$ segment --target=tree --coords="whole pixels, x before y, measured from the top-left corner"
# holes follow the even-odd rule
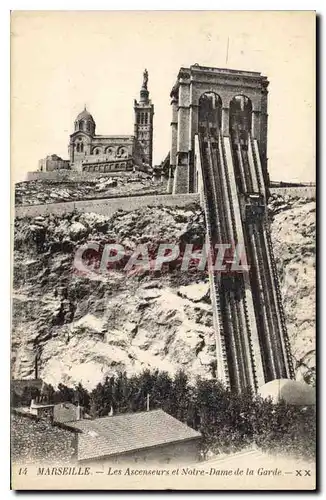
[[[105,393],[103,385],[100,382],[92,392],[91,391],[90,398],[89,406],[90,408],[90,413],[91,417],[95,418],[98,417],[103,416],[103,411],[105,403],[105,396],[104,398]]]
[[[188,382],[188,377],[184,371],[180,370],[176,374],[173,379],[171,399],[170,403],[171,413],[174,417],[183,422],[187,420],[188,409],[190,396],[190,388]]]
[[[83,387],[81,383],[79,383],[75,390],[75,396],[74,398],[77,403],[81,406],[82,406],[87,410],[89,410],[90,398],[90,396],[87,390]]]
[[[155,371],[153,379],[153,384],[151,388],[150,397],[150,409],[160,408],[168,413],[172,412],[171,411],[171,402],[173,398],[173,382],[171,377],[167,372],[163,372]]]
[[[75,392],[73,388],[70,388],[65,385],[61,383],[58,386],[58,388],[53,397],[55,402],[74,402],[75,398]]]

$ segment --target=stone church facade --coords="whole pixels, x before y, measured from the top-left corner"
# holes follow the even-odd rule
[[[68,148],[69,160],[64,160],[56,155],[51,155],[51,168],[47,168],[50,163],[45,160],[39,160],[39,170],[43,171],[58,170],[65,168],[81,172],[108,172],[133,170],[136,165],[141,168],[152,167],[153,135],[153,126],[154,106],[149,98],[148,83],[148,73],[146,69],[143,74],[143,81],[140,93],[140,99],[134,101],[134,135],[96,135],[96,123],[93,117],[86,108],[78,115],[74,123],[74,132],[70,135]]]

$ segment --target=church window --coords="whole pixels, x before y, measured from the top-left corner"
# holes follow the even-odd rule
[[[84,145],[82,142],[80,145],[80,152],[84,152]]]
[[[140,122],[140,113],[138,113],[137,116],[137,124],[141,123]]]
[[[90,122],[87,122],[87,131],[90,131],[91,127],[90,126]]]
[[[144,113],[141,113],[141,124],[145,123],[144,122]]]
[[[96,156],[97,155],[99,154],[99,150],[97,148],[95,151]]]
[[[148,122],[148,113],[145,113],[145,124],[149,123]]]
[[[79,130],[82,130],[82,122],[79,122]]]
[[[80,152],[80,145],[81,144],[77,143],[77,148],[76,146],[77,152]]]

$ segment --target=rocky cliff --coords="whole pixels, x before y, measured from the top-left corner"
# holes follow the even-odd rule
[[[13,377],[18,378],[33,378],[35,354],[39,356],[39,375],[46,381],[56,386],[60,381],[70,386],[80,381],[90,390],[107,375],[122,369],[130,373],[146,368],[166,370],[170,372],[183,368],[192,376],[213,377],[216,369],[214,337],[207,275],[203,272],[183,272],[173,268],[159,276],[153,270],[126,274],[120,267],[101,274],[94,263],[94,272],[84,273],[77,270],[74,265],[75,250],[81,245],[91,241],[101,243],[116,241],[131,249],[141,242],[156,246],[159,241],[202,244],[205,232],[203,214],[198,206],[190,206],[185,209],[163,207],[143,209],[129,213],[118,212],[111,218],[95,214],[69,214],[59,217],[55,216],[15,219],[15,230],[12,343],[13,347]],[[272,233],[280,276],[288,325],[298,377],[312,382],[314,375],[314,330],[315,202],[311,200],[274,195],[271,201]]]
[[[278,268],[289,336],[291,340],[292,351],[295,361],[297,378],[315,384],[315,304],[316,300],[315,273],[316,204],[314,199],[301,198],[297,196],[283,195],[274,195],[270,201],[270,208],[272,223],[272,237],[274,245],[274,252]]]

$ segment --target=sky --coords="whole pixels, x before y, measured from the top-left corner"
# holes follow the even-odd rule
[[[86,105],[96,121],[96,133],[106,135],[132,135],[134,119],[133,100],[138,99],[144,68],[149,72],[148,88],[155,108],[153,164],[159,164],[169,152],[171,112],[169,95],[180,67],[197,63],[206,66],[258,71],[269,78],[269,106],[268,151],[270,176],[272,180],[297,181],[315,181],[315,13],[300,11],[140,11],[136,12],[100,11],[17,11],[12,14],[11,31],[11,169],[13,182],[24,180],[26,172],[36,170],[39,159],[54,153],[68,159],[68,143],[76,116]]]

